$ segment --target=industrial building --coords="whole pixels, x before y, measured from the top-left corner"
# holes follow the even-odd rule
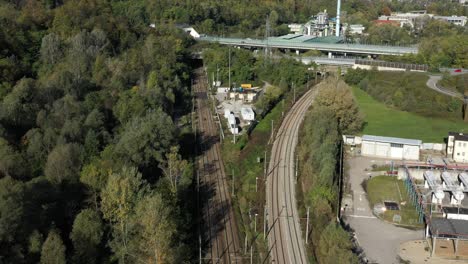
[[[419,160],[419,156],[420,148],[422,144],[422,140],[407,139],[401,138],[387,137],[368,135],[364,135],[362,138],[361,150],[361,154],[364,156],[379,157],[384,158],[406,160]]]
[[[242,107],[241,110],[241,116],[243,120],[248,121],[254,121],[255,119],[255,114],[251,107]]]
[[[418,163],[407,163],[401,167],[405,170],[404,176],[405,186],[410,198],[410,202],[414,205],[419,217],[420,222],[424,221],[426,225],[425,233],[425,237],[428,244],[431,257],[435,255],[442,256],[446,258],[464,258],[468,257],[468,202],[465,198],[468,191],[468,175],[463,167],[456,168],[451,168],[448,166],[436,166],[428,164],[422,166]],[[414,176],[420,169],[423,170],[424,184],[422,185]]]
[[[464,163],[468,163],[468,135],[466,134],[453,132],[449,132],[448,136],[447,145],[447,157],[451,158],[452,159],[456,162]]]
[[[379,17],[376,23],[381,23],[385,21],[396,23],[401,27],[406,26],[413,28],[419,28],[425,24],[420,21],[427,19],[433,19],[440,20],[459,26],[465,26],[467,22],[467,16],[437,16],[433,14],[428,14],[424,11],[412,11],[414,12],[402,13],[393,13],[389,16],[383,15]]]

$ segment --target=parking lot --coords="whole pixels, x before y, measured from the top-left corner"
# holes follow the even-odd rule
[[[369,263],[376,263],[387,264],[400,263],[398,256],[400,243],[411,240],[423,239],[423,230],[411,230],[404,228],[398,227],[380,220],[373,215],[367,199],[365,191],[361,185],[363,181],[371,176],[381,175],[381,172],[370,172],[372,164],[382,165],[390,163],[390,160],[362,157],[352,157],[347,160],[349,180],[351,193],[351,200],[344,200],[343,205],[347,204],[346,209],[344,212],[345,220],[355,232],[355,237],[357,241],[362,248]]]

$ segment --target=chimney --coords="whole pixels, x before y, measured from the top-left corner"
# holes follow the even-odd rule
[[[340,20],[341,4],[341,0],[338,0],[337,4],[337,8],[336,25],[336,36],[339,37],[340,35]]]

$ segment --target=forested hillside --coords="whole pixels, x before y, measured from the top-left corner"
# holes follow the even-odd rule
[[[185,34],[175,28],[171,21],[160,21],[154,29],[147,26],[149,10],[129,2],[85,1],[30,1],[0,2],[0,168],[0,263],[105,263],[117,261],[158,263],[163,262],[175,263],[190,262],[192,257],[193,200],[190,187],[192,174],[190,150],[184,140],[191,131],[186,126],[184,115],[190,112],[190,66],[187,59],[187,49],[192,42]]]

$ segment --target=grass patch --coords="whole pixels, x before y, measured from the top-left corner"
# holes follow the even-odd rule
[[[392,176],[376,176],[367,181],[366,186],[366,190],[371,208],[378,203],[382,203],[385,201],[396,201],[400,206],[400,210],[388,210],[381,215],[386,221],[393,222],[393,216],[397,214],[401,215],[401,222],[396,224],[408,225],[416,227],[422,227],[422,224],[419,224],[419,219],[414,206],[411,204],[404,185],[404,181],[400,180]]]
[[[365,114],[365,120],[366,124],[363,130],[363,134],[408,138],[414,138],[423,140],[423,142],[443,142],[449,131],[453,131],[468,132],[468,124],[461,121],[455,121],[446,119],[425,117],[415,114],[391,108],[379,102],[374,99],[364,91],[354,86],[353,91],[361,111]]]
[[[356,70],[349,70],[345,76],[346,82],[356,85],[375,99],[380,102],[390,107],[432,118],[446,118],[456,120],[462,120],[462,101],[457,98],[453,98],[433,90],[427,87],[428,75],[424,73],[406,72],[391,72]]]

